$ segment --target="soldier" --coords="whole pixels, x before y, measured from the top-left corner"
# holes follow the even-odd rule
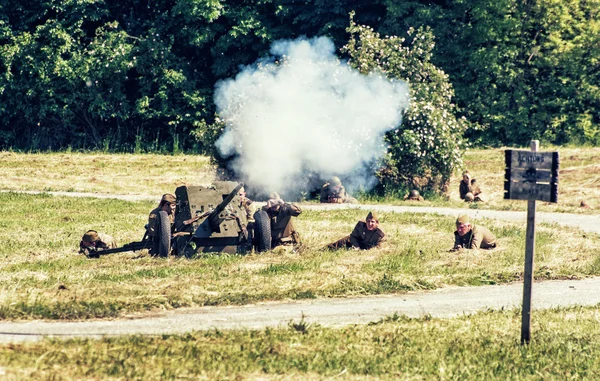
[[[238,194],[240,201],[240,205],[243,209],[245,211],[247,224],[245,227],[246,229],[248,240],[250,242],[252,242],[254,238],[254,222],[255,224],[254,213],[256,212],[256,208],[253,201],[247,198],[245,189],[242,187]]]
[[[485,202],[485,199],[480,188],[476,183],[476,180],[471,178],[469,171],[466,171],[462,173],[463,178],[459,185],[460,198],[467,202],[472,202],[474,201]]]
[[[340,179],[336,175],[330,179],[331,180],[322,186],[320,193],[320,203],[358,203],[358,201],[353,197],[347,194],[343,185]]]
[[[414,189],[410,191],[409,194],[404,197],[404,200],[417,201],[424,201],[424,198],[419,194],[418,190]]]
[[[158,216],[160,211],[166,211],[172,228],[174,222],[174,218],[176,206],[176,199],[175,195],[171,194],[164,194],[162,197],[158,207],[154,209],[150,212],[148,221],[147,230],[148,237],[151,239],[155,238],[157,234]]]
[[[494,249],[497,245],[497,241],[495,235],[486,228],[482,226],[472,225],[467,215],[460,215],[456,221],[456,231],[454,232],[455,240],[452,251],[463,249]]]
[[[373,248],[380,248],[384,240],[385,234],[379,227],[379,221],[375,213],[369,212],[365,221],[359,221],[350,235],[343,238],[327,246],[331,250],[343,248],[351,248],[354,250],[367,250]]]
[[[80,242],[80,248],[79,253],[88,256],[90,255],[90,251],[99,251],[108,249],[117,248],[118,245],[114,238],[106,234],[98,232],[94,230],[88,230],[83,236]]]
[[[299,245],[301,243],[299,234],[295,230],[291,218],[300,215],[302,211],[298,206],[292,203],[285,203],[276,192],[272,192],[269,196],[269,199],[266,204],[262,209],[267,213],[270,219],[271,233],[272,242],[271,247],[272,249],[280,245],[291,246]]]

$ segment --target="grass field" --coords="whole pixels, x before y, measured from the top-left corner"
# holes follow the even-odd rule
[[[454,218],[440,215],[386,213],[380,214],[380,220],[388,238],[385,248],[361,252],[342,250],[333,252],[322,250],[325,245],[350,232],[355,224],[366,213],[360,210],[306,211],[295,221],[306,248],[300,253],[272,252],[248,256],[216,254],[197,259],[153,258],[142,252],[115,254],[93,260],[77,254],[78,244],[82,234],[90,228],[109,233],[122,243],[141,239],[148,212],[155,204],[151,202],[129,202],[111,199],[79,198],[3,193],[0,197],[0,213],[3,217],[0,233],[0,319],[75,319],[112,317],[127,313],[208,305],[243,304],[256,301],[380,294],[439,288],[448,285],[474,285],[512,282],[521,279],[523,269],[524,223],[488,220],[477,221],[497,233],[500,247],[493,250],[473,250],[449,252],[453,242]],[[541,224],[537,228],[536,279],[577,278],[600,274],[600,237],[574,229]]]
[[[38,380],[280,380],[399,380],[594,380],[600,378],[600,340],[599,317],[597,308],[569,308],[534,313],[531,344],[525,347],[519,344],[520,312],[516,310],[488,312],[452,319],[410,318],[395,316],[370,326],[351,326],[340,329],[330,329],[306,324],[301,321],[289,323],[289,328],[258,330],[194,332],[186,335],[136,336],[107,339],[47,340],[37,343],[0,345],[0,372],[5,380],[33,379]]]
[[[107,318],[155,310],[206,305],[243,304],[256,301],[394,293],[456,285],[475,285],[512,282],[522,277],[524,245],[524,223],[488,220],[474,221],[490,228],[499,237],[500,249],[451,252],[454,218],[437,215],[382,213],[379,219],[389,238],[385,248],[362,252],[321,250],[324,245],[348,233],[365,212],[350,209],[328,212],[306,211],[295,221],[307,249],[299,253],[272,252],[259,255],[211,255],[195,259],[153,259],[144,252],[116,254],[92,261],[76,253],[81,234],[91,228],[111,234],[121,243],[140,240],[148,213],[157,203],[147,201],[129,202],[112,199],[58,197],[0,192],[0,320]],[[0,378],[10,380],[121,380],[125,379],[288,380],[346,380],[401,379],[415,380],[598,379],[600,375],[600,319],[597,308],[574,308],[534,312],[531,346],[519,346],[520,311],[493,311],[452,319],[391,317],[375,325],[330,329],[297,321],[282,329],[196,332],[185,335],[135,336],[98,340],[44,340],[37,343],[0,345]],[[188,156],[84,154],[78,153],[27,154],[0,152],[0,190],[48,190],[156,196],[185,183],[207,184],[216,176],[206,157]],[[600,275],[600,236],[556,225],[537,224],[535,279],[561,279]],[[581,209],[578,204],[584,197],[591,206],[600,205],[600,149],[561,149],[561,192],[559,205],[539,203],[538,210],[597,214],[597,209]],[[458,176],[452,181],[450,199],[439,198],[421,204],[449,207],[525,210],[525,202],[502,200],[503,150],[469,151],[464,161],[492,200],[487,204],[465,204],[458,199]],[[398,204],[412,204],[397,200],[378,200]]]
[[[88,192],[135,195],[149,195],[158,198],[164,193],[173,192],[176,187],[185,183],[198,185],[211,183],[215,178],[215,168],[211,166],[207,157],[192,155],[152,155],[85,153],[17,153],[0,151],[0,169],[4,173],[0,183],[0,190],[22,190]],[[555,204],[538,202],[538,211],[596,214],[600,211],[600,148],[580,148],[542,147],[542,151],[558,151],[560,155],[560,170],[559,203]],[[503,210],[525,210],[527,202],[521,201],[508,201],[503,199],[504,159],[504,149],[468,150],[464,158],[465,165],[477,180],[490,199],[487,204],[466,204],[459,199],[458,186],[461,177],[458,171],[451,180],[449,199],[438,198],[420,204],[469,208],[468,207]],[[412,204],[406,201],[385,199],[380,201],[395,204]],[[583,209],[579,207],[582,200],[586,201],[593,209]]]

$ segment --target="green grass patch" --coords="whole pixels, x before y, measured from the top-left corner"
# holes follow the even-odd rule
[[[304,211],[295,223],[302,236],[304,248],[301,253],[274,252],[246,255],[209,254],[196,259],[174,258],[162,259],[149,257],[145,251],[110,255],[94,260],[77,254],[79,240],[86,230],[95,229],[112,235],[122,244],[141,239],[149,211],[156,205],[150,202],[132,202],[104,199],[55,197],[9,193],[1,193],[0,212],[3,216],[0,240],[4,243],[0,248],[0,319],[73,319],[109,317],[137,312],[209,305],[245,304],[258,301],[384,294],[411,290],[432,289],[453,285],[461,286],[506,283],[522,279],[524,251],[524,224],[484,219],[473,221],[491,229],[499,237],[499,249],[449,252],[453,244],[454,218],[434,214],[380,213],[381,227],[386,233],[387,242],[383,248],[366,251],[326,250],[326,245],[349,233],[366,212],[360,210]],[[540,224],[537,229],[535,278],[540,279],[578,278],[600,274],[600,262],[597,257],[600,246],[600,237],[569,228]]]
[[[35,343],[0,345],[0,368],[7,379],[133,379],[156,380],[170,379],[235,380],[255,379],[286,380],[291,379],[328,380],[338,376],[342,379],[359,380],[373,379],[448,380],[497,380],[598,379],[600,375],[600,333],[597,309],[579,307],[534,312],[532,323],[532,342],[525,346],[519,344],[521,317],[519,310],[491,311],[452,319],[416,318],[395,315],[376,323],[333,329],[307,323],[302,318],[278,329],[197,332],[183,335],[131,336],[98,340],[88,339],[48,339]]]

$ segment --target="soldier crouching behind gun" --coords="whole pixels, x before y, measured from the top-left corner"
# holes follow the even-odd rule
[[[323,185],[320,192],[320,203],[358,203],[357,199],[347,194],[345,189],[341,181],[338,177],[334,176],[331,180]]]
[[[290,246],[292,249],[296,246],[301,244],[300,237],[292,222],[292,217],[296,217],[302,213],[301,209],[296,204],[284,202],[276,192],[272,192],[269,196],[267,203],[262,209],[267,212],[270,219],[271,227],[271,236],[272,240],[271,247],[272,249],[278,246]]]

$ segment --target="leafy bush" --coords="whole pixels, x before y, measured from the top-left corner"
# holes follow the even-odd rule
[[[378,172],[382,191],[387,194],[394,193],[415,187],[425,191],[446,192],[450,178],[455,169],[462,165],[462,154],[465,144],[462,137],[467,126],[466,119],[457,119],[455,115],[456,107],[452,102],[454,94],[447,75],[441,70],[431,63],[432,53],[434,46],[434,36],[429,28],[409,29],[407,38],[392,36],[382,37],[370,27],[358,25],[352,19],[348,31],[351,35],[349,42],[341,50],[350,56],[349,64],[363,73],[381,72],[388,77],[406,81],[410,87],[411,104],[400,126],[389,132],[386,137],[389,148],[382,167]]]

